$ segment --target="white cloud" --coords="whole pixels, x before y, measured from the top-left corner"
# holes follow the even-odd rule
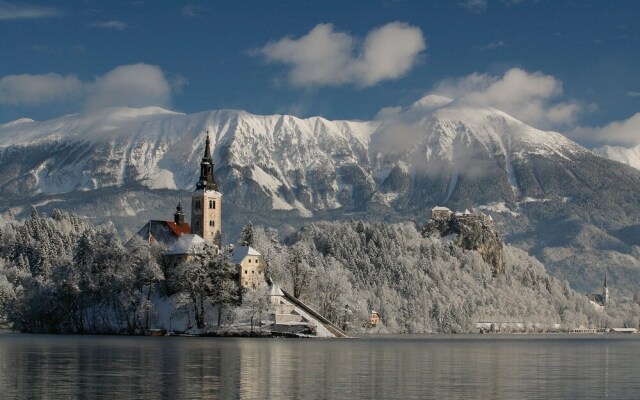
[[[487,44],[476,47],[477,51],[483,51],[492,50],[506,46],[506,42],[503,40],[499,40],[499,41],[487,43]]]
[[[486,74],[474,73],[464,78],[443,80],[436,85],[432,93],[467,101],[480,105],[491,106],[502,110],[525,122],[541,128],[559,128],[573,125],[576,119],[584,107],[576,101],[560,102],[555,100],[563,95],[562,83],[552,76],[543,74],[539,72],[530,73],[518,68],[512,68],[500,76],[493,76]]]
[[[169,105],[171,93],[171,87],[164,73],[159,67],[140,63],[131,65],[121,66],[114,69],[96,80],[91,86],[84,106],[88,109],[94,109],[112,106],[142,107],[147,106],[165,106]]]
[[[467,9],[471,12],[475,13],[479,13],[485,11],[489,2],[486,0],[464,0],[466,1],[459,2],[458,5]]]
[[[194,17],[202,14],[205,10],[205,9],[202,5],[196,4],[185,4],[180,10],[181,15],[188,17]]]
[[[296,39],[286,37],[276,42],[272,42],[252,52],[263,56],[270,62],[288,64],[291,68],[288,75],[289,82],[299,86],[313,86],[353,84],[364,87],[374,85],[384,80],[400,78],[413,68],[426,46],[421,30],[403,23],[393,22],[370,31],[363,43],[359,44],[355,38],[343,32],[335,32],[332,24],[319,24],[307,34]]]
[[[626,96],[631,97],[640,97],[640,92],[636,91],[628,91],[626,94]]]
[[[83,83],[76,77],[72,75],[63,76],[55,73],[47,73],[49,74],[35,75],[26,74],[16,75],[11,75],[0,78],[0,104],[15,105],[32,105],[43,104],[55,101],[64,100],[79,96],[83,89]]]
[[[569,136],[577,140],[583,140],[595,143],[617,144],[622,145],[640,145],[640,112],[625,120],[612,122],[605,126],[601,127],[579,127],[568,133]]]
[[[90,23],[89,26],[99,28],[112,29],[120,31],[124,31],[126,27],[126,25],[124,22],[116,20],[112,20],[108,21],[98,21]]]
[[[0,20],[23,19],[30,19],[54,17],[61,16],[63,12],[53,7],[36,6],[22,3],[11,3],[4,1],[0,1]]]
[[[162,70],[156,66],[140,63],[131,65],[120,66],[97,78],[93,81],[82,81],[73,75],[64,76],[53,73],[34,75],[25,74],[19,75],[11,75],[0,78],[0,104],[20,106],[34,106],[59,102],[81,101],[87,110],[111,106],[128,106],[132,107],[155,106],[169,106],[173,89],[186,83],[184,78],[177,76],[178,81],[172,86]]]

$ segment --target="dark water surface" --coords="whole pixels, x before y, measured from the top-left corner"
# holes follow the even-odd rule
[[[624,335],[464,336],[409,336],[342,340],[142,337],[67,336],[0,334],[0,399],[200,399],[564,399],[640,399],[640,335]]]

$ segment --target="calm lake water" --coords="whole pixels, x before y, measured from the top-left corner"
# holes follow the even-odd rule
[[[285,339],[59,336],[15,334],[0,334],[0,399],[201,399],[498,399],[640,399],[640,336],[592,335],[495,336],[491,335],[449,336],[412,336],[335,340],[313,339]]]

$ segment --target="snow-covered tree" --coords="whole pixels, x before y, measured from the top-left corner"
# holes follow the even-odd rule
[[[262,316],[274,308],[270,300],[268,288],[265,284],[255,288],[244,289],[242,295],[242,309],[245,316],[250,322],[251,332],[253,332],[256,324],[261,324]]]
[[[242,246],[254,246],[254,229],[252,224],[250,221],[242,228],[241,237],[240,235],[239,245]]]

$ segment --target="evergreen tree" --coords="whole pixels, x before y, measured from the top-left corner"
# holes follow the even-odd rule
[[[241,246],[254,246],[254,231],[252,223],[249,221],[243,228],[242,230],[240,239],[239,244]]]

